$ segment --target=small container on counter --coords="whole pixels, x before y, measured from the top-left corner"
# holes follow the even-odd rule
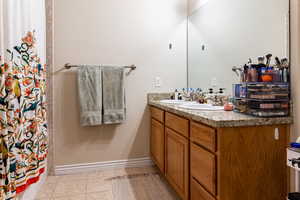
[[[227,111],[233,111],[234,107],[232,103],[228,102],[224,104],[224,110]]]

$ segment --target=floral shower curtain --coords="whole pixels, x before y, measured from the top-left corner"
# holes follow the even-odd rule
[[[46,78],[45,51],[45,5],[44,0],[0,0],[0,200],[6,200],[15,199],[18,193],[25,191],[28,186],[38,181],[41,174],[45,171],[47,151],[47,129],[45,96]]]

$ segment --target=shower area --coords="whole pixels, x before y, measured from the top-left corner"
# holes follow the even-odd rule
[[[39,183],[40,185],[47,173],[47,161],[49,140],[48,133],[48,118],[46,98],[47,90],[47,76],[48,66],[46,62],[46,6],[45,1],[27,0],[0,0],[0,200],[15,199],[30,199],[32,195],[37,192]]]

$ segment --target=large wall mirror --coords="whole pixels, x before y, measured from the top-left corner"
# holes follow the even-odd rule
[[[289,0],[190,0],[188,27],[188,86],[194,88],[201,88],[206,91],[209,88],[226,88],[226,93],[231,95],[232,84],[240,80],[232,70],[232,66],[242,66],[247,63],[248,59],[252,58],[253,62],[257,62],[257,58],[269,54],[273,54],[273,63],[275,55],[280,58],[289,57]]]

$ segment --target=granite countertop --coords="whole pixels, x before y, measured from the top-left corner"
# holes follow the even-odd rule
[[[192,110],[181,108],[177,105],[164,103],[161,103],[160,100],[165,99],[170,99],[171,94],[165,93],[160,93],[162,94],[156,93],[157,94],[148,94],[148,104],[183,117],[205,124],[209,126],[217,128],[222,127],[232,127],[253,126],[272,125],[293,124],[293,117],[287,117],[265,118],[255,117],[251,116],[230,111],[202,111]]]

